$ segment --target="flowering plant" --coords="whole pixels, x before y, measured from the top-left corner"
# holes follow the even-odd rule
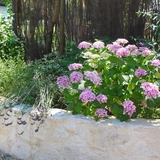
[[[160,118],[160,93],[159,89],[160,83],[160,75],[159,71],[160,67],[160,60],[154,58],[154,53],[145,46],[139,46],[128,44],[128,40],[120,38],[114,42],[105,46],[103,42],[99,41],[95,42],[92,44],[88,42],[82,41],[78,46],[79,49],[82,49],[82,56],[86,59],[83,64],[75,63],[68,66],[69,71],[68,75],[58,77],[57,80],[58,87],[62,89],[66,102],[68,105],[67,109],[72,111],[73,114],[77,114],[81,113],[87,116],[91,116],[97,120],[100,118],[107,118],[108,115],[113,115],[117,118],[123,121],[127,120],[131,118],[141,117],[146,118]]]

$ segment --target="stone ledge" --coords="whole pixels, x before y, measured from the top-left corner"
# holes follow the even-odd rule
[[[72,115],[63,110],[59,109],[51,109],[50,112],[51,117],[46,119],[44,123],[40,125],[39,131],[35,133],[35,129],[39,124],[38,122],[34,125],[18,125],[14,123],[10,126],[4,126],[1,122],[0,127],[0,150],[4,150],[3,151],[24,160],[96,160],[100,159],[115,160],[160,160],[160,137],[159,139],[160,132],[160,120],[156,120],[134,119],[128,122],[121,122],[113,117],[111,117],[105,121],[97,122],[89,118],[87,118],[81,115]],[[31,124],[31,119],[27,114],[24,118]],[[17,134],[26,129],[22,135]],[[12,118],[16,120],[16,116]]]

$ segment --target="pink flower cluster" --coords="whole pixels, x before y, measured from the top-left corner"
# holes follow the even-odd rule
[[[128,46],[124,47],[130,51],[130,54],[138,56],[140,53],[136,45],[126,45]]]
[[[108,98],[106,98],[108,97],[102,94],[99,94],[96,98],[98,102],[102,103],[106,103]]]
[[[68,77],[66,76],[61,76],[57,78],[57,83],[59,87],[65,89],[63,88],[68,88],[70,84],[70,81]]]
[[[93,93],[91,89],[87,88],[88,89],[83,90],[79,97],[79,100],[80,98],[82,102],[91,102],[95,100],[96,99],[96,95]]]
[[[82,48],[86,49],[92,46],[92,44],[88,42],[84,41],[82,42],[78,45],[79,50],[80,49],[82,49]]]
[[[145,82],[141,84],[140,89],[141,87],[144,91],[145,96],[146,94],[146,98],[155,98],[160,97],[160,92],[158,86],[155,84],[147,82]]]
[[[154,59],[156,60],[152,60],[151,63],[152,66],[160,66],[160,60],[158,59]]]
[[[104,43],[100,41],[96,41],[98,42],[94,42],[92,46],[94,48],[100,49],[104,48]]]
[[[95,117],[96,116],[100,118],[103,118],[108,116],[107,111],[106,110],[102,108],[98,108],[95,113]]]
[[[116,53],[118,49],[122,48],[122,46],[118,44],[108,44],[107,46],[109,50],[115,53]]]
[[[147,47],[143,46],[142,48],[142,46],[138,48],[136,45],[128,45],[124,47],[123,46],[128,43],[128,40],[127,40],[123,38],[119,38],[114,42],[112,43],[114,44],[109,44],[107,45],[108,49],[112,51],[114,54],[115,52],[118,57],[125,57],[131,55],[131,54],[137,56],[141,54],[147,56],[152,54],[151,49],[150,51]]]
[[[119,44],[119,45],[123,45],[129,42],[127,41],[129,40],[122,38],[118,38],[115,42]]]
[[[81,82],[83,78],[83,74],[79,72],[75,71],[73,71],[70,75],[70,80],[72,83],[76,83]]]
[[[138,49],[136,45],[127,45],[125,48],[131,51],[137,50]]]
[[[136,107],[131,100],[127,100],[125,101],[124,101],[122,105],[124,108],[123,114],[127,114],[126,113],[131,117],[134,112],[135,112],[136,108]]]
[[[135,76],[138,77],[147,75],[147,74],[146,70],[142,69],[137,69],[135,72]]]
[[[116,53],[117,56],[120,57],[125,57],[129,55],[130,55],[130,51],[127,49],[123,47],[119,49],[118,49]]]
[[[92,83],[97,85],[101,85],[102,80],[100,76],[97,72],[98,71],[85,71],[84,74],[86,79],[91,81]]]
[[[83,68],[82,64],[78,63],[72,63],[74,64],[70,64],[68,67],[69,71],[81,69]]]
[[[143,55],[147,56],[152,54],[151,50],[150,50],[146,47],[139,47],[139,49],[142,53]]]

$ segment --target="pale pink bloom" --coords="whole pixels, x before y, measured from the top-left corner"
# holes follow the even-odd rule
[[[115,42],[119,44],[119,45],[123,45],[129,42],[127,41],[129,40],[122,38],[118,38]]]
[[[139,51],[141,51],[141,52],[148,49],[148,48],[144,46],[145,47],[139,47]]]
[[[155,98],[160,97],[160,92],[158,86],[155,84],[147,82],[145,82],[141,84],[140,89],[141,87],[144,91],[145,96],[146,94],[146,98]]]
[[[72,83],[76,83],[81,82],[83,78],[83,74],[79,72],[75,71],[73,71],[70,75],[70,80]]]
[[[95,100],[96,99],[96,95],[93,93],[91,89],[87,88],[88,89],[83,90],[79,97],[79,100],[80,98],[82,102],[91,102]]]
[[[108,98],[107,97],[106,95],[100,94],[96,97],[96,98],[98,102],[102,103],[106,103]]]
[[[103,118],[108,116],[107,111],[106,110],[102,108],[98,108],[95,113],[95,117],[96,116],[100,118]]]
[[[158,59],[154,59],[156,60],[152,60],[151,63],[152,66],[160,66],[160,60]]]
[[[82,69],[83,68],[82,64],[78,63],[72,63],[74,64],[70,64],[68,67],[68,68],[70,71],[75,70]]]
[[[152,54],[151,50],[147,49],[146,49],[142,51],[142,54],[146,56],[151,55]]]
[[[116,53],[117,50],[121,48],[122,48],[122,46],[118,44],[108,44],[107,46],[109,50],[115,53]]]
[[[68,88],[70,84],[69,78],[66,76],[61,76],[57,78],[57,83],[59,87],[65,89],[63,88]]]
[[[85,49],[91,47],[93,45],[91,43],[84,41],[82,42],[78,45],[79,50],[80,49],[84,48]]]
[[[138,49],[136,49],[131,52],[132,54],[137,56],[141,54]]]
[[[117,56],[120,57],[125,57],[130,55],[130,51],[127,49],[123,47],[123,48],[118,49],[116,53]]]
[[[131,100],[126,100],[125,103],[124,101],[122,105],[124,108],[123,114],[127,114],[126,113],[131,117],[134,112],[136,111],[136,107]]]
[[[135,76],[138,77],[147,75],[147,74],[146,70],[142,69],[137,69],[135,72]]]
[[[98,41],[96,42],[94,42],[92,46],[94,48],[100,49],[104,48],[104,42]]]
[[[138,49],[136,45],[127,45],[125,48],[131,51],[137,50]]]
[[[98,71],[85,71],[84,74],[86,79],[91,81],[92,83],[97,85],[101,85],[102,80],[100,76],[97,72]]]
[[[139,51],[142,52],[143,55],[147,56],[152,54],[151,50],[150,50],[146,47],[139,47]]]

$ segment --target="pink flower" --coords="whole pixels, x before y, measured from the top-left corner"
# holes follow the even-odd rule
[[[95,71],[90,72],[92,71],[85,71],[84,74],[86,79],[91,81],[92,83],[97,85],[101,85],[102,80],[98,73]]]
[[[160,92],[158,86],[155,84],[147,82],[145,82],[141,84],[140,89],[141,87],[144,91],[145,96],[146,94],[146,98],[155,98],[160,97]]]
[[[70,64],[68,67],[69,71],[81,69],[83,68],[82,64],[78,63],[72,63],[74,64]]]
[[[127,41],[129,40],[122,38],[118,38],[115,42],[119,44],[119,45],[123,45],[129,42]]]
[[[96,41],[98,42],[94,42],[92,46],[94,48],[100,49],[104,48],[104,43],[100,41]]]
[[[148,49],[148,48],[144,46],[145,47],[139,47],[139,51],[141,51],[141,52]]]
[[[160,60],[158,59],[154,59],[156,60],[152,60],[151,63],[152,66],[160,66]]]
[[[142,52],[143,55],[147,56],[152,54],[152,52],[148,49],[144,50]]]
[[[108,116],[107,111],[106,110],[102,108],[98,108],[95,113],[95,117],[96,116],[100,118],[103,118]]]
[[[142,69],[137,69],[135,72],[135,76],[138,77],[147,75],[147,74],[146,70]]]
[[[81,82],[83,78],[83,74],[79,72],[73,71],[70,75],[70,81],[73,83]]]
[[[63,88],[68,88],[70,84],[69,78],[66,76],[61,76],[57,78],[57,83],[59,87],[65,89]]]
[[[93,93],[91,89],[87,88],[88,89],[83,90],[79,97],[79,100],[80,98],[82,102],[91,102],[95,100],[96,99],[96,95]]]
[[[116,53],[117,56],[120,57],[125,57],[129,55],[130,55],[130,51],[127,49],[123,47],[123,48],[118,49]]]
[[[145,44],[141,42],[139,44],[140,47],[145,47]]]
[[[115,53],[116,53],[117,50],[121,48],[122,48],[122,46],[118,44],[108,44],[107,46],[109,50]]]
[[[131,100],[126,100],[125,103],[124,101],[122,105],[124,108],[123,114],[129,113],[127,114],[131,117],[134,112],[135,112],[136,108],[136,107]]]
[[[131,51],[133,51],[137,49],[138,49],[136,45],[127,45],[125,48]]]
[[[136,49],[131,52],[132,54],[137,56],[141,54],[138,49]]]
[[[141,51],[143,55],[147,56],[152,54],[151,50],[150,50],[146,47],[139,47],[139,51]]]
[[[98,102],[102,103],[106,103],[108,98],[106,98],[108,97],[102,94],[99,94],[96,98]]]
[[[79,50],[80,49],[84,48],[85,49],[91,47],[93,45],[91,43],[84,41],[82,42],[78,45]]]

